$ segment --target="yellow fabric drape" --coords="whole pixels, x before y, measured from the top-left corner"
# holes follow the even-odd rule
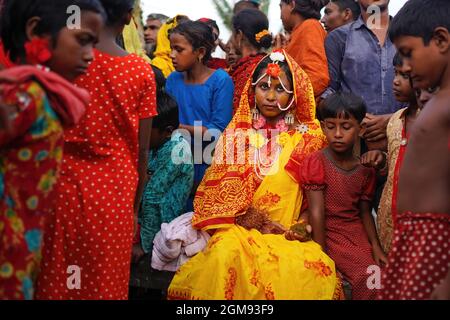
[[[133,18],[129,25],[126,25],[122,33],[124,42],[125,50],[130,53],[133,53],[141,57],[150,63],[151,61],[147,55],[144,49],[143,30],[141,22],[141,17],[142,11],[140,7],[140,1],[136,1],[135,7],[133,11]]]

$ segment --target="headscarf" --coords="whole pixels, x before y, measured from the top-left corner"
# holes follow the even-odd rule
[[[142,10],[140,6],[139,1],[137,1],[134,8],[133,12],[133,16],[130,24],[126,25],[122,33],[123,37],[125,50],[130,53],[134,53],[150,63],[151,61],[147,55],[144,49],[143,27],[141,21]]]
[[[192,223],[195,228],[207,230],[226,227],[235,223],[235,218],[245,213],[252,203],[254,195],[261,183],[260,179],[252,164],[247,160],[252,159],[250,144],[251,137],[245,139],[245,162],[238,163],[237,159],[242,159],[243,149],[236,146],[242,141],[242,135],[235,130],[239,129],[245,133],[253,132],[251,108],[249,101],[250,96],[254,94],[251,87],[253,75],[251,75],[243,92],[238,110],[217,144],[213,161],[198,189],[194,203],[194,214]],[[316,118],[315,110],[316,108],[313,88],[307,75],[299,66],[285,51],[281,51],[286,59],[293,77],[293,88],[295,100],[295,117],[299,125],[298,127],[303,130],[300,140],[293,152],[301,157],[322,148],[325,143],[325,138],[320,129],[320,125]],[[288,135],[298,134],[298,130],[289,130]],[[234,164],[227,164],[224,159],[234,159]]]
[[[162,25],[158,32],[157,39],[157,44],[156,49],[154,53],[154,57],[152,60],[152,65],[153,65],[161,70],[166,78],[175,70],[172,61],[170,57],[171,49],[169,36],[169,32],[178,25],[179,18],[184,16],[178,15]]]

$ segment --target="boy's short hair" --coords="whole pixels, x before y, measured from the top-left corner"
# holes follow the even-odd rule
[[[389,36],[392,41],[401,36],[406,36],[421,37],[423,40],[425,45],[428,45],[433,36],[435,28],[444,27],[450,31],[450,0],[409,0],[397,14],[391,22],[389,30]]]
[[[321,104],[318,110],[318,117],[321,122],[328,118],[337,118],[342,114],[346,120],[352,115],[360,124],[365,117],[367,108],[364,100],[360,97],[351,93],[340,92],[336,92],[327,97]]]
[[[393,66],[395,67],[399,67],[403,66],[403,59],[400,53],[398,52],[397,51],[393,59]]]
[[[253,1],[245,0],[241,0],[237,2],[236,2],[233,9],[233,14],[236,14],[241,11],[247,9],[259,9],[259,6],[260,4],[258,0],[251,0]]]
[[[180,123],[179,122],[179,114],[178,105],[175,99],[168,94],[164,92],[159,92],[157,96],[157,100],[158,104],[157,109],[158,114],[153,120],[152,127],[156,128],[160,131],[164,131],[167,127],[171,126],[174,130],[179,128]]]
[[[331,2],[337,5],[341,11],[343,11],[347,9],[349,9],[352,11],[353,17],[355,20],[359,17],[361,13],[361,9],[359,4],[357,1],[353,0],[332,0]]]

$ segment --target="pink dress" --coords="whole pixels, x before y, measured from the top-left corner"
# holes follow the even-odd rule
[[[337,268],[342,275],[352,286],[352,297],[356,300],[375,299],[378,290],[370,290],[367,285],[367,279],[371,276],[367,272],[368,267],[376,264],[372,256],[372,249],[360,216],[359,201],[372,201],[375,188],[375,171],[360,165],[349,171],[338,168],[332,159],[328,149],[324,149],[308,156],[305,160],[301,170],[301,180],[304,190],[323,190],[325,201],[325,225],[327,253],[335,262]]]

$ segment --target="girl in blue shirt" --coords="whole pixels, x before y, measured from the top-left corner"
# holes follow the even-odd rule
[[[232,102],[234,90],[233,82],[226,72],[220,69],[216,70],[210,69],[206,65],[211,56],[211,52],[214,46],[214,37],[210,27],[200,22],[189,21],[181,24],[172,30],[170,36],[171,50],[171,59],[176,70],[167,78],[166,91],[175,98],[179,106],[180,122],[180,129],[183,129],[192,144],[195,168],[194,181],[194,193],[211,161],[211,155],[215,142],[231,120],[232,116]],[[189,200],[187,210],[192,209],[192,199]]]

